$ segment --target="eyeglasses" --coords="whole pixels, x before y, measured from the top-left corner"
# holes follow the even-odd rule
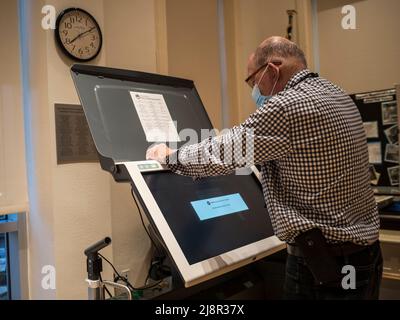
[[[252,88],[254,85],[254,83],[252,84],[248,82],[254,77],[264,68],[270,63],[271,63],[277,66],[281,65],[283,63],[280,61],[269,61],[262,65],[245,79],[245,82]]]

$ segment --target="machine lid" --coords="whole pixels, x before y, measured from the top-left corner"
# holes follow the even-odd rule
[[[212,134],[212,125],[193,82],[189,80],[154,74],[141,72],[86,65],[74,65],[71,69],[71,74],[75,85],[97,150],[101,156],[111,158],[114,162],[139,161],[144,160],[146,151],[151,144],[165,142],[172,148],[179,148],[184,145],[196,143]]]

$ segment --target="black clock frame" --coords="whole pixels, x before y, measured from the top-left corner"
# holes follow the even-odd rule
[[[56,42],[61,49],[64,54],[73,60],[81,62],[86,62],[90,61],[94,59],[98,56],[101,51],[103,42],[103,38],[101,29],[95,18],[88,12],[80,8],[72,7],[62,11],[58,16],[56,21],[55,34]],[[79,11],[85,14],[91,18],[95,25],[95,26],[99,32],[100,41],[98,50],[94,56],[89,58],[80,58],[73,55],[66,49],[61,39],[59,32],[59,28],[62,18],[67,14],[73,11]]]

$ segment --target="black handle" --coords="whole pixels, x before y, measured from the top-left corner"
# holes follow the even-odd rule
[[[99,241],[87,248],[84,252],[85,255],[89,257],[90,256],[94,254],[97,254],[97,252],[106,247],[111,243],[111,238],[107,237],[105,237],[105,238]]]

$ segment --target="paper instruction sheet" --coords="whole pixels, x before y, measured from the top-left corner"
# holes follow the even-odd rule
[[[382,158],[381,147],[381,143],[379,142],[375,142],[371,143],[368,143],[369,158],[369,162],[372,164],[382,164]]]
[[[130,93],[136,110],[140,121],[146,136],[146,140],[149,142],[179,142],[181,141],[174,123],[169,112],[166,102],[162,94],[154,94],[130,91]]]

